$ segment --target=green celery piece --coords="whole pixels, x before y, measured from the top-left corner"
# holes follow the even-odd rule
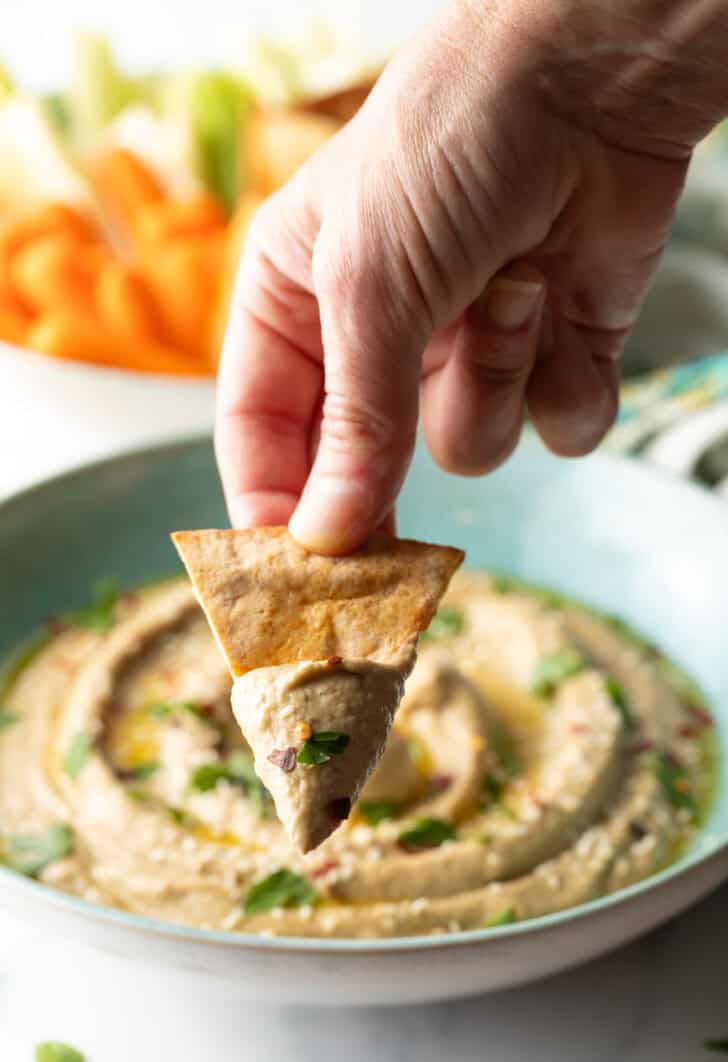
[[[199,175],[209,192],[230,212],[234,210],[243,179],[242,168],[242,152],[243,134],[251,102],[249,93],[238,79],[225,72],[214,71],[199,74],[193,77],[188,88],[187,107],[193,146],[194,159]]]

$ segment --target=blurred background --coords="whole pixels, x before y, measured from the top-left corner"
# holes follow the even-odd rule
[[[120,447],[210,428],[212,417],[215,366],[236,262],[250,217],[258,203],[359,106],[387,54],[436,12],[442,0],[339,2],[142,0],[108,3],[85,0],[4,0],[0,8],[0,393],[9,397],[0,429],[0,491]],[[728,430],[728,371],[718,353],[728,348],[728,133],[719,128],[696,154],[670,247],[624,357],[626,388],[622,420],[610,444],[675,464],[677,446],[680,469],[720,484],[728,473],[722,438]],[[680,422],[682,437],[665,449],[663,435]]]

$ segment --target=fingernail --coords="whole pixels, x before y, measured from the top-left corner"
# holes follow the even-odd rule
[[[488,287],[479,301],[485,312],[492,326],[502,331],[516,331],[524,326],[535,312],[543,294],[544,288],[542,284],[505,278],[496,278]]]
[[[342,553],[359,544],[372,511],[372,501],[369,490],[358,482],[327,477],[321,477],[309,483],[289,523],[289,531],[304,547],[314,552],[329,554]]]

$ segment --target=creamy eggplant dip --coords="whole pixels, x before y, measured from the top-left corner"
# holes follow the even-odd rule
[[[549,595],[474,571],[458,572],[420,645],[384,754],[353,808],[340,808],[342,825],[315,850],[303,856],[285,834],[274,813],[270,792],[280,771],[302,793],[316,771],[333,780],[352,747],[351,732],[326,730],[326,717],[310,718],[307,682],[326,682],[327,668],[368,694],[371,684],[396,704],[398,677],[371,665],[336,661],[292,665],[276,676],[291,714],[259,779],[230,707],[232,680],[188,582],[175,581],[116,596],[108,589],[92,607],[57,621],[9,670],[0,698],[0,844],[5,865],[58,889],[125,910],[192,926],[276,935],[375,937],[438,933],[498,925],[563,910],[639,881],[664,868],[690,843],[707,809],[715,781],[713,721],[697,691],[660,653],[613,620]],[[255,726],[282,726],[261,715]]]

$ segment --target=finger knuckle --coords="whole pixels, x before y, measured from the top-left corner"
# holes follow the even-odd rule
[[[398,417],[363,402],[359,402],[342,393],[331,392],[326,395],[323,405],[321,427],[321,439],[328,451],[347,457],[365,457],[370,460],[372,456],[392,454],[411,445],[413,433],[404,428]]]

